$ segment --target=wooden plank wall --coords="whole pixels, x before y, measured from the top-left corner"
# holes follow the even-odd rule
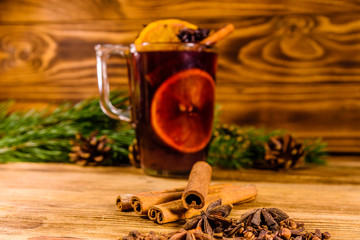
[[[50,102],[58,103],[67,100],[80,100],[97,95],[97,88],[94,47],[98,43],[117,43],[128,44],[132,42],[144,24],[160,18],[180,18],[194,23],[204,28],[218,28],[229,22],[235,25],[236,31],[218,46],[220,56],[217,80],[217,102],[222,108],[221,120],[225,122],[286,129],[301,138],[314,137],[323,137],[329,144],[329,150],[333,152],[360,153],[360,2],[355,0],[216,0],[211,1],[191,0],[63,0],[0,0],[0,101],[10,98],[17,99],[17,109],[42,108]],[[120,62],[117,69],[112,70],[114,87],[127,88],[125,65]]]

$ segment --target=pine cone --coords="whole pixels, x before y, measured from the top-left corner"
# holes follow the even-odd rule
[[[289,134],[283,136],[271,137],[269,141],[265,145],[266,152],[265,155],[265,161],[271,169],[277,169],[275,170],[284,169],[295,168],[301,166],[304,162],[304,147],[302,143],[297,143],[296,139]]]
[[[110,158],[111,148],[108,144],[112,141],[105,135],[104,135],[99,138],[95,135],[99,132],[95,131],[90,134],[89,138],[84,137],[81,133],[76,133],[76,139],[71,141],[70,144],[74,146],[71,149],[71,153],[69,153],[70,161],[75,162],[80,165],[85,166],[85,165],[90,166],[95,166],[100,165]]]
[[[132,165],[137,168],[140,168],[141,164],[140,163],[140,152],[137,140],[135,138],[132,143],[129,147],[129,155],[128,153],[129,160]]]

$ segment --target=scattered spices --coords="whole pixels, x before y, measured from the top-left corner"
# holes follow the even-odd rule
[[[214,238],[198,229],[190,230],[186,230],[182,229],[178,231],[168,235],[170,235],[170,236],[169,240],[214,240]]]
[[[227,218],[232,210],[232,204],[246,202],[254,200],[257,195],[257,190],[254,185],[240,186],[229,184],[224,184],[209,186],[211,179],[211,167],[205,162],[198,162],[192,169],[187,187],[183,189],[179,189],[151,192],[140,193],[136,196],[130,194],[120,195],[117,199],[116,203],[119,209],[125,209],[129,201],[131,196],[131,204],[134,210],[141,214],[145,214],[147,212],[149,219],[161,224],[185,219],[189,219],[183,227],[178,231],[166,234],[158,234],[154,232],[147,234],[143,234],[138,231],[132,231],[122,240],[215,240],[213,239],[234,240],[326,240],[332,236],[327,232],[322,232],[317,228],[314,233],[306,231],[303,223],[299,223],[289,218],[288,214],[277,208],[262,208],[256,209],[246,212],[238,219],[231,219]],[[191,201],[184,200],[184,196],[189,196],[194,193],[197,193],[189,199]],[[195,208],[194,205],[200,205],[203,201],[203,206],[199,209]],[[177,200],[170,200],[174,193],[176,196]],[[190,205],[186,209],[184,202]],[[165,202],[157,204],[160,200]]]
[[[167,240],[168,238],[169,237],[164,234],[158,234],[152,231],[151,230],[148,234],[144,234],[136,230],[132,230],[134,231],[130,231],[128,235],[121,238],[124,240],[146,240],[144,239],[153,240]]]
[[[221,205],[221,199],[218,200],[213,202],[207,207],[206,211],[201,211],[201,214],[188,221],[183,227],[185,230],[198,229],[211,236],[213,236],[214,232],[218,232],[231,226],[232,221],[226,218],[230,213],[232,209],[232,205],[228,204],[224,205]]]
[[[226,230],[227,234],[227,236],[234,236],[238,230],[240,225],[242,223],[245,223],[246,227],[252,224],[256,226],[265,225],[266,225],[271,229],[275,229],[279,227],[278,222],[279,222],[288,218],[288,215],[282,211],[276,208],[259,208],[261,209],[256,209],[243,214],[239,220],[236,222],[240,223],[240,224],[236,225],[233,229],[228,229]]]
[[[279,209],[275,208],[260,208],[244,213],[238,220],[234,220],[230,227],[224,230],[224,238],[229,239],[236,238],[240,240],[252,239],[263,240],[322,240],[328,239],[332,236],[327,232],[322,233],[320,230],[316,229],[314,233],[306,231],[303,223],[299,223],[289,218],[287,214]]]
[[[144,234],[136,230],[131,231],[128,235],[123,237],[122,240],[214,240],[214,238],[209,235],[204,233],[201,231],[196,229],[194,230],[189,230],[189,231],[183,229],[165,234],[157,233],[151,231],[147,234]]]
[[[221,199],[210,204],[207,209],[187,222],[179,231],[173,232],[166,234],[155,234],[153,231],[148,234],[142,234],[137,231],[130,232],[128,236],[123,237],[123,240],[212,240],[216,239],[229,240],[326,240],[332,238],[328,232],[322,232],[316,228],[314,233],[305,230],[304,223],[300,223],[293,220],[284,212],[276,208],[259,208],[245,213],[238,219],[228,219],[227,217],[232,209],[231,205],[221,205]]]

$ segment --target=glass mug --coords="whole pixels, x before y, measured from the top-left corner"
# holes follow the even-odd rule
[[[141,167],[146,174],[158,176],[185,176],[189,173],[194,163],[198,161],[206,161],[208,148],[211,136],[214,113],[215,91],[215,76],[217,65],[217,54],[213,48],[195,43],[144,43],[142,44],[132,44],[128,46],[104,44],[96,46],[98,84],[100,96],[100,105],[103,112],[112,118],[129,122],[135,129],[139,150]],[[113,106],[109,99],[109,84],[107,74],[107,59],[113,55],[118,55],[126,60],[128,69],[130,106],[128,110],[121,110]]]

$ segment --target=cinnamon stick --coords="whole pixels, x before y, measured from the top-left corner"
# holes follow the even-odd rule
[[[183,205],[186,209],[192,208],[199,209],[203,208],[205,204],[205,200],[208,192],[211,179],[212,168],[209,164],[203,161],[199,161],[193,165],[192,169],[190,173],[188,183],[181,198]]]
[[[154,205],[175,200],[180,199],[183,193],[184,189],[185,188],[178,188],[174,189],[161,191],[155,191],[147,192],[136,194],[133,195],[131,199],[131,205],[134,211],[138,214],[142,215],[146,215],[150,207]]]
[[[206,45],[213,45],[224,38],[231,33],[234,29],[234,25],[232,24],[227,24],[227,25],[223,27],[217,31],[201,41],[200,43]]]
[[[131,203],[131,199],[133,196],[133,194],[122,194],[118,196],[116,200],[116,205],[120,211],[131,211],[133,209]]]
[[[231,184],[218,184],[214,185],[211,185],[209,188],[209,193],[210,193],[214,194],[220,192],[223,188],[233,185]],[[148,218],[153,221],[157,221],[156,220],[158,217],[157,211],[151,206],[148,211]],[[182,206],[182,202],[180,198],[177,200],[175,200],[181,204],[178,205],[181,205],[179,209],[179,211],[184,211],[184,207]],[[159,204],[157,205],[162,205],[166,203],[161,203],[163,204]],[[170,202],[174,202],[176,201],[172,201]],[[178,210],[173,210],[176,211]],[[155,204],[154,206],[156,206]]]
[[[144,192],[136,194],[133,194],[131,198],[131,204],[133,209],[137,214],[144,215],[148,215],[148,210],[149,210],[151,206],[180,199],[183,194],[184,190],[184,188],[175,188],[175,189],[160,191],[156,191]],[[209,187],[209,192],[215,193],[220,191],[225,187],[231,185],[229,184],[216,184],[218,185],[213,185]],[[149,216],[150,220],[153,217]]]
[[[240,186],[236,185],[229,185],[222,188],[220,192],[213,193],[209,193],[206,199],[206,203],[203,209],[193,209],[195,208],[187,209],[185,208],[181,200],[177,200],[161,204],[155,205],[150,208],[148,212],[148,217],[153,220],[160,224],[177,221],[183,219],[191,218],[196,215],[200,214],[201,210],[206,209],[210,203],[219,199],[222,199],[222,204],[237,204],[251,201],[255,199],[257,194],[257,190],[255,185]]]

